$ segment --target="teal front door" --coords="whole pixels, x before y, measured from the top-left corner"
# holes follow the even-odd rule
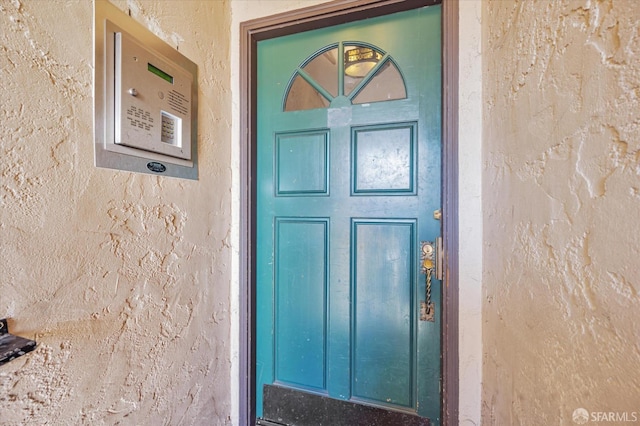
[[[433,278],[428,290],[420,259],[421,241],[433,241],[440,235],[440,224],[432,215],[441,206],[441,9],[440,5],[258,42],[256,228],[256,412],[259,419],[270,400],[263,400],[265,385],[297,392],[427,418],[434,424],[440,424],[441,283]],[[421,307],[427,299],[435,306],[431,321],[421,318]]]

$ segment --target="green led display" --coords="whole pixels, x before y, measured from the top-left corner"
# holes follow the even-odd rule
[[[161,70],[153,65],[149,63],[148,64],[148,70],[152,73],[156,75],[170,83],[173,84],[173,77],[167,73]]]

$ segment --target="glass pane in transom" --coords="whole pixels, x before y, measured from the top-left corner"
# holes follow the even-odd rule
[[[383,101],[402,99],[406,98],[406,90],[403,78],[392,60],[387,60],[378,70],[374,76],[362,89],[354,98],[352,104],[362,104]]]
[[[319,54],[305,65],[303,69],[312,79],[334,97],[338,96],[338,47],[325,51]]]
[[[299,75],[297,75],[292,84],[286,98],[285,111],[289,111],[306,110],[320,108],[325,108],[329,106],[329,101],[323,96],[303,78]]]
[[[362,45],[350,44],[344,46],[344,93],[347,97],[363,79],[377,64],[383,58],[383,53],[373,47]]]

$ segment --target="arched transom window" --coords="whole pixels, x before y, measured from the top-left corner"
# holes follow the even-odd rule
[[[296,111],[330,107],[334,100],[345,98],[352,104],[364,104],[376,102],[403,99],[407,97],[404,80],[393,58],[378,47],[364,42],[340,42],[325,47],[307,58],[295,71],[291,77],[284,101],[284,111]]]

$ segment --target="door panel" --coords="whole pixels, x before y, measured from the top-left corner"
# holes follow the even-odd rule
[[[318,131],[276,134],[275,161],[276,196],[290,196],[319,195],[328,194],[328,131]]]
[[[328,272],[328,220],[311,218],[276,218],[275,265],[275,355],[275,381],[317,390],[326,390],[326,339],[327,323],[326,319]],[[299,303],[309,299],[314,303]]]
[[[352,167],[353,195],[373,195],[414,194],[416,186],[416,158],[415,123],[409,124],[395,124],[383,126],[369,126],[352,130],[352,148],[351,157],[353,161]]]
[[[383,405],[392,404],[408,408],[414,407],[414,386],[413,373],[415,366],[415,330],[411,319],[413,315],[412,308],[414,300],[414,272],[415,266],[413,248],[416,243],[416,222],[412,220],[370,220],[354,219],[352,228],[353,288],[352,298],[354,307],[353,318],[352,397]],[[381,250],[381,240],[385,247]]]
[[[436,307],[435,322],[419,321],[420,301],[425,298],[425,276],[419,271],[419,241],[433,241],[439,234],[439,223],[432,218],[433,211],[440,208],[441,120],[440,5],[259,42],[258,47],[257,197],[256,354],[257,416],[262,416],[263,386],[273,384],[339,400],[345,400],[428,417],[434,425],[440,422],[440,282],[433,280],[432,296]],[[351,50],[358,46],[371,47],[380,59],[367,76],[354,79],[342,73]]]

